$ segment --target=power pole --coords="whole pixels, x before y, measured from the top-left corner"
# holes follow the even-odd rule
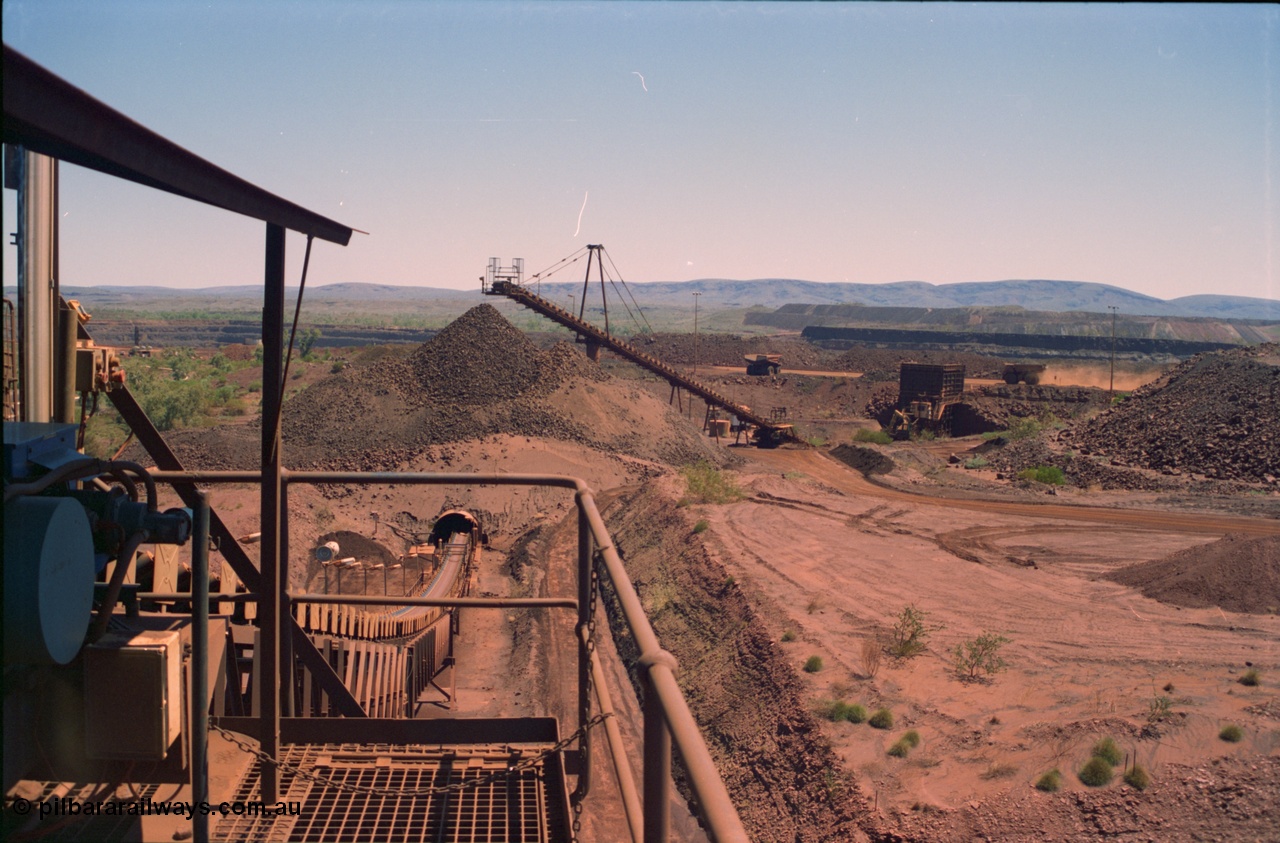
[[[698,300],[701,292],[694,292],[693,295],[695,299],[695,312],[694,335],[694,359],[693,374],[695,378],[697,374],[698,356]]]
[[[1109,305],[1108,307],[1111,311],[1112,320],[1111,331],[1110,381],[1109,390],[1109,403],[1113,400],[1114,390],[1114,372],[1116,341],[1116,314],[1119,306]]]

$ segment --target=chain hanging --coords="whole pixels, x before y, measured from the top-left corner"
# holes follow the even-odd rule
[[[599,589],[599,570],[601,555],[597,549],[592,555],[589,573],[589,592],[586,652],[588,663],[585,680],[586,696],[589,701],[594,690],[593,684],[594,678],[590,665],[595,656],[596,644],[595,639],[597,627],[597,608]],[[581,816],[584,808],[580,801],[575,801],[572,806],[574,817],[572,825],[572,839],[577,842],[581,826]],[[591,723],[610,715],[597,715],[587,722]]]

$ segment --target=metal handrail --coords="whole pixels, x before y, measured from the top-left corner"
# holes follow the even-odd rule
[[[585,678],[590,675],[599,676],[598,664],[581,633],[592,620],[588,615],[592,601],[583,598],[582,584],[589,582],[595,557],[598,552],[626,623],[640,653],[638,661],[644,692],[644,726],[643,803],[636,798],[634,785],[620,770],[625,753],[618,729],[605,730],[633,837],[651,843],[669,839],[670,805],[667,797],[672,742],[680,754],[710,838],[717,843],[745,841],[749,838],[676,679],[676,658],[661,646],[594,501],[592,491],[582,479],[559,475],[306,471],[280,470],[280,482],[286,487],[291,484],[492,485],[559,487],[574,491],[579,520],[578,574],[579,582],[579,728],[591,718]],[[261,471],[152,471],[153,480],[169,484],[261,483]],[[590,781],[590,731],[582,737],[582,764],[575,798],[581,800],[588,793]],[[355,602],[350,595],[305,595],[309,602]],[[366,597],[358,602],[390,600],[402,605],[417,601],[412,598]],[[643,828],[639,830],[633,812],[637,804],[643,805]],[[263,733],[277,726],[269,721],[263,723]],[[282,522],[281,531],[287,537],[288,516]],[[466,606],[464,597],[449,600]]]

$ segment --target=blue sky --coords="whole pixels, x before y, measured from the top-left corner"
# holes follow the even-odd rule
[[[531,272],[589,243],[603,242],[627,281],[787,277],[818,281],[942,283],[1029,278],[1095,281],[1165,298],[1206,292],[1280,298],[1276,122],[1280,117],[1280,10],[1268,5],[744,3],[100,2],[4,0],[4,42],[105,102],[209,160],[300,204],[367,232],[344,248],[320,243],[313,254],[309,284],[355,281],[463,288],[473,286],[490,256],[524,258]],[[261,282],[262,225],[68,166],[62,169],[63,283],[202,286]],[[291,240],[290,278],[300,271],[301,243]],[[6,282],[13,278],[13,249],[6,244]],[[5,219],[13,220],[13,193],[5,191]]]

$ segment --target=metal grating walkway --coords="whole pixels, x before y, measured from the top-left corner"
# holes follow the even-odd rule
[[[517,771],[507,772],[513,764],[535,758],[554,745],[438,747],[360,744],[297,744],[284,746],[281,782],[282,802],[300,804],[295,816],[232,816],[218,821],[211,835],[216,841],[284,841],[288,843],[334,843],[378,840],[473,843],[549,843],[571,839],[565,824],[565,789],[557,755],[549,756]],[[246,803],[259,797],[260,762],[254,763],[237,789],[233,800]],[[437,794],[423,791],[462,784],[460,788]],[[310,781],[307,775],[322,777],[335,785]]]

